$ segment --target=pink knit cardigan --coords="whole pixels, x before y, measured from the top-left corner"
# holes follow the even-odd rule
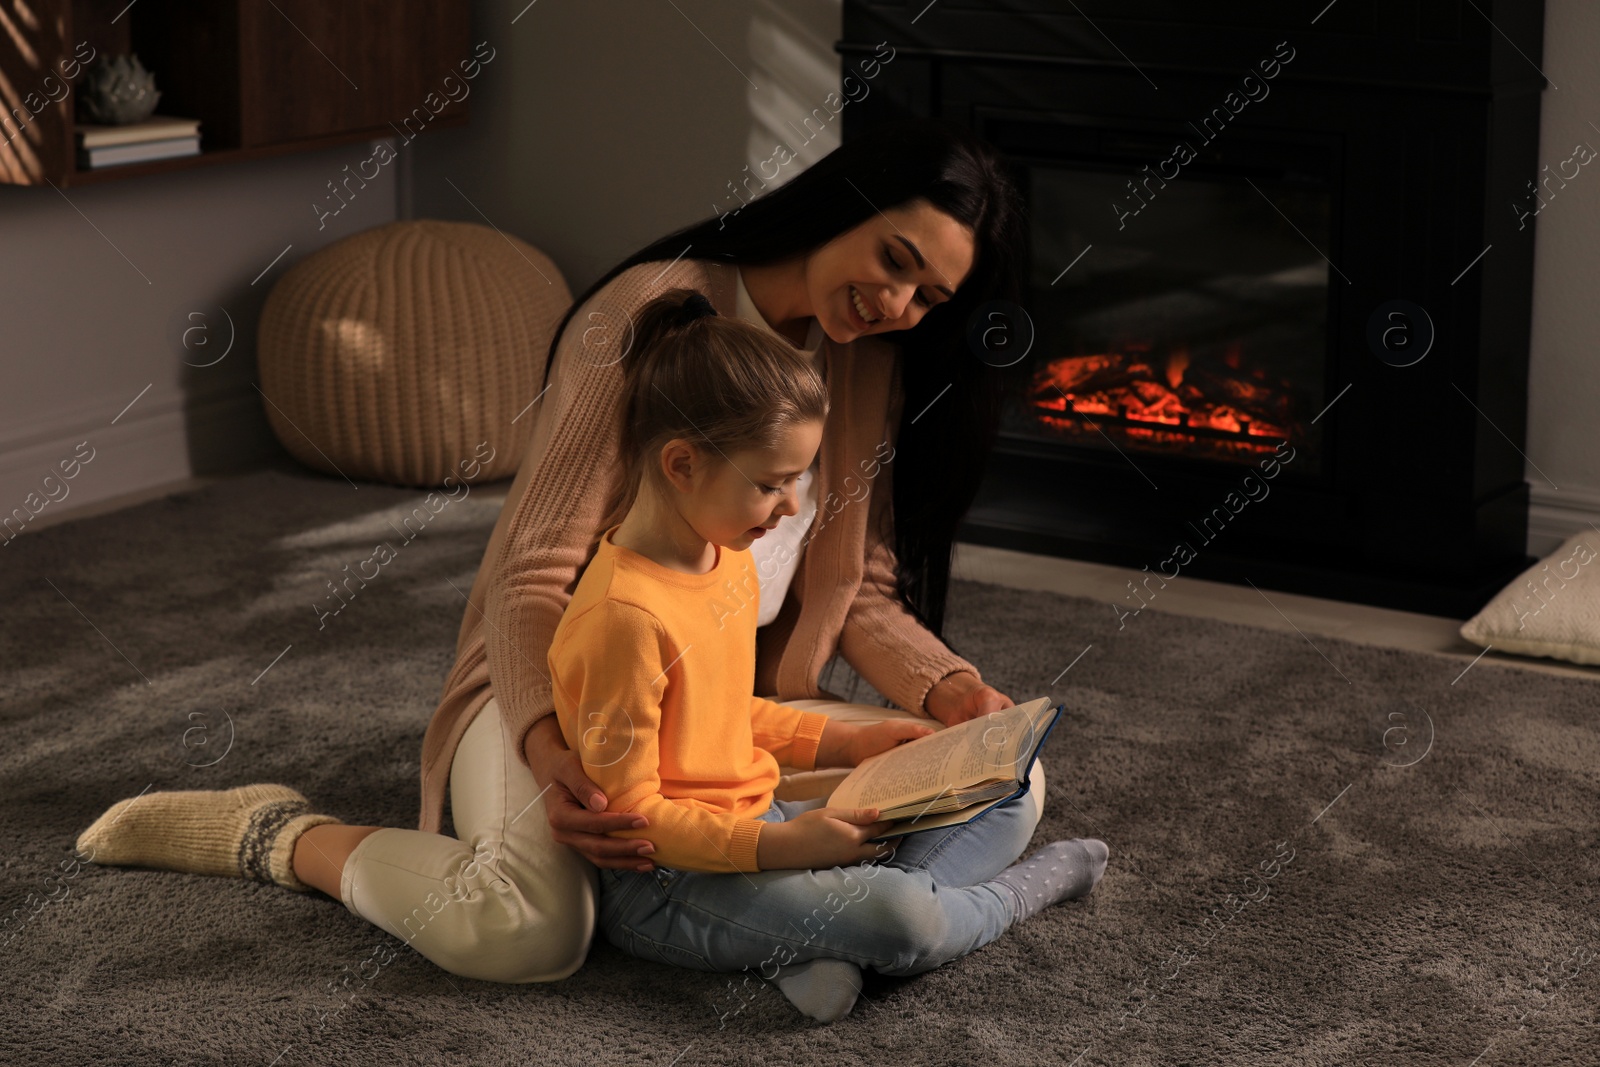
[[[736,315],[736,265],[682,258],[635,265],[611,280],[574,313],[557,348],[548,389],[529,414],[538,416],[534,431],[480,565],[458,637],[457,658],[425,735],[422,754],[420,830],[439,832],[453,752],[475,715],[493,695],[521,760],[525,733],[554,708],[546,658],[557,623],[606,526],[622,517],[603,514],[608,493],[619,474],[617,428],[626,347],[634,311],[668,288],[687,287],[703,292],[722,315]],[[954,671],[979,672],[915,620],[895,596],[893,546],[875,536],[880,509],[890,508],[894,441],[902,400],[898,347],[870,336],[842,345],[823,337],[831,407],[820,448],[818,509],[783,607],[776,619],[757,630],[756,694],[783,700],[826,697],[816,680],[835,652],[895,705],[925,715],[924,697],[935,684]]]

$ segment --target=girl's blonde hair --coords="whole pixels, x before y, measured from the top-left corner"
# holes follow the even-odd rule
[[[775,447],[789,427],[812,420],[825,421],[829,408],[827,388],[810,357],[769,331],[738,318],[708,313],[704,296],[691,288],[674,288],[649,301],[634,315],[632,344],[624,361],[625,380],[620,408],[619,457],[623,474],[613,490],[607,526],[621,521],[636,500],[643,477],[664,493],[667,487],[659,463],[660,450],[673,438],[684,438],[722,462],[736,451]]]

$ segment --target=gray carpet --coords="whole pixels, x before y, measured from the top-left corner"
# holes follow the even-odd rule
[[[1036,841],[1095,834],[1113,848],[1108,875],[1090,899],[1057,906],[973,955],[911,980],[872,976],[856,1012],[831,1028],[803,1020],[770,988],[719,1029],[727,979],[633,960],[598,940],[583,970],[562,983],[512,987],[455,979],[324,898],[240,881],[69,864],[75,835],[112,801],[147,789],[209,788],[282,780],[351,822],[415,825],[419,741],[449,667],[462,607],[499,506],[480,494],[444,508],[409,545],[390,529],[424,494],[297,473],[264,472],[106,516],[27,533],[0,550],[3,794],[0,1061],[48,1064],[936,1064],[1600,1064],[1600,910],[1596,906],[1600,687],[1481,661],[1458,680],[1462,662],[1144,611],[1120,630],[1106,605],[961,581],[951,597],[951,642],[1017,701],[1052,693],[1070,710],[1047,746],[1048,804]],[[370,585],[318,630],[324,582],[370,556],[381,539],[399,550]]]

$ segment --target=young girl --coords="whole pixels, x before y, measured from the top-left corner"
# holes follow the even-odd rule
[[[615,811],[643,813],[647,828],[613,832],[651,841],[655,870],[601,869],[598,926],[611,943],[635,956],[707,971],[757,969],[807,1015],[831,1022],[853,1007],[863,966],[894,975],[915,975],[973,951],[1049,904],[1088,893],[1104,871],[1109,849],[1095,838],[1053,842],[1016,865],[1034,826],[1018,797],[969,824],[871,844],[889,826],[874,809],[844,809],[774,799],[780,764],[803,770],[850,765],[934,730],[916,722],[850,723],[757,698],[753,693],[758,588],[748,546],[797,508],[794,484],[816,456],[828,407],[826,388],[810,362],[779,339],[748,323],[720,317],[700,293],[672,289],[640,310],[626,376],[620,455],[632,465],[614,515],[627,507],[624,520],[606,530],[557,627],[548,660],[561,733]]]

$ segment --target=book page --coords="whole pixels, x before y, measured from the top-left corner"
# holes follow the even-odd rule
[[[970,821],[986,810],[1004,802],[1005,797],[975,803],[955,811],[897,820],[891,828],[882,834],[869,839],[874,842],[889,840],[904,834],[946,827],[965,823]]]
[[[863,762],[835,788],[829,799],[828,806],[894,808],[909,804],[926,803],[949,791],[995,780],[1019,781],[1025,768],[1018,765],[1037,742],[1041,723],[1054,714],[1047,697],[955,725],[880,753]]]

